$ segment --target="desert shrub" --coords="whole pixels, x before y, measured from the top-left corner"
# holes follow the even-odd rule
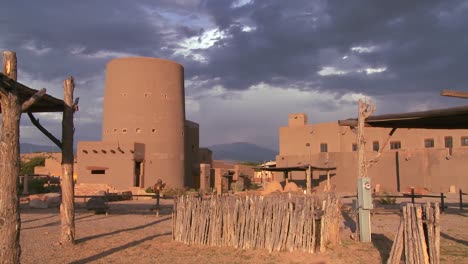
[[[396,203],[396,198],[388,197],[381,197],[383,198],[379,198],[379,200],[378,200],[380,204],[387,205],[395,205]],[[389,195],[391,194],[389,194],[385,192],[384,191],[383,196]]]
[[[248,186],[249,191],[250,190],[257,190],[261,188],[261,186],[255,183],[251,184]]]
[[[235,192],[240,192],[244,190],[244,184],[241,182],[239,181],[235,181],[237,182],[232,182],[231,185],[231,189]]]
[[[145,192],[148,193],[154,193],[153,187],[149,187],[145,189]]]
[[[180,188],[167,188],[162,190],[161,193],[164,197],[174,197],[182,195],[183,195],[187,192],[184,189]]]

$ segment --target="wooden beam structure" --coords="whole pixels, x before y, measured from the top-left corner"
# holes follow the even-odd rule
[[[451,97],[462,98],[467,99],[468,97],[468,92],[463,91],[447,90],[442,90],[440,95],[443,96]]]
[[[74,165],[73,144],[74,127],[73,116],[76,108],[73,102],[74,88],[75,88],[73,76],[63,82],[64,94],[64,100],[65,106],[63,114],[62,125],[62,180],[61,184],[62,196],[62,200],[60,208],[61,226],[61,233],[60,244],[75,244],[74,197],[73,166]]]
[[[19,209],[19,198],[17,184],[19,181],[20,157],[19,143],[20,127],[20,118],[22,112],[31,108],[45,93],[45,89],[38,91],[32,90],[30,96],[25,96],[21,88],[16,81],[17,75],[17,62],[16,53],[11,51],[4,51],[2,54],[2,73],[0,76],[0,104],[2,116],[0,147],[0,243],[0,263],[20,263],[21,250],[19,241],[20,237],[20,229],[21,223]]]
[[[391,114],[372,116],[366,119],[365,126],[370,127],[405,128],[446,129],[468,129],[468,105],[465,106],[425,111]],[[339,120],[338,123],[341,126],[348,126],[355,127],[359,124],[357,119],[348,119],[344,120]]]
[[[73,166],[74,161],[73,152],[73,137],[74,131],[73,118],[74,112],[78,110],[78,97],[73,103],[74,81],[72,77],[64,81],[64,94],[65,102],[46,94],[46,89],[35,90],[17,82],[17,64],[16,53],[5,50],[2,54],[2,73],[0,73],[0,111],[2,118],[0,141],[0,257],[0,263],[19,263],[21,252],[19,244],[21,220],[20,222],[18,191],[17,187],[20,159],[19,152],[19,121],[22,113],[26,112],[34,125],[58,146],[62,149],[62,194],[61,215],[62,231],[60,239],[61,244],[73,244],[75,240],[74,207]],[[44,128],[34,116],[33,112],[63,112],[62,128],[62,142]]]

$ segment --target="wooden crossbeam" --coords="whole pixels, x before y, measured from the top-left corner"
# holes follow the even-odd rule
[[[441,96],[455,97],[460,98],[468,98],[468,92],[463,91],[447,90],[442,90],[441,92]]]

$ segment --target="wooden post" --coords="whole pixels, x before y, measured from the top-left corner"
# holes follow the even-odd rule
[[[0,223],[0,263],[19,263],[21,251],[19,242],[21,221],[20,222],[18,191],[17,187],[19,172],[20,157],[19,152],[19,125],[21,113],[21,108],[20,99],[16,89],[11,89],[7,90],[0,86],[0,101],[2,112],[1,136],[0,145]],[[5,51],[2,54],[2,73],[11,79],[16,80],[17,76],[17,61],[15,52]]]
[[[365,147],[366,141],[364,135],[365,120],[374,112],[375,108],[373,104],[368,104],[364,102],[360,98],[358,105],[358,123],[357,132],[358,154],[358,177],[363,178],[368,176],[367,172],[369,167],[370,163],[366,161],[365,152]],[[371,242],[371,232],[370,209],[368,208],[364,209],[362,202],[366,197],[358,197],[358,212],[360,239],[361,242]],[[362,196],[363,192],[358,190],[358,196]],[[371,197],[367,197],[367,200],[371,200]],[[363,186],[358,186],[358,188],[363,188]]]
[[[28,181],[29,175],[24,175],[23,178],[23,190],[22,194],[25,195],[29,194],[28,187]]]
[[[442,213],[445,212],[445,204],[444,199],[445,197],[443,192],[442,191],[440,196],[441,198],[441,211]]]
[[[459,189],[459,199],[460,203],[459,201],[459,206],[460,210],[463,210],[463,194],[462,189]]]
[[[61,226],[61,231],[60,244],[74,244],[75,240],[74,204],[74,193],[73,170],[74,161],[73,148],[73,140],[74,128],[73,119],[74,107],[73,103],[74,81],[72,76],[63,82],[64,94],[64,108],[62,124],[62,143],[63,147],[62,152],[62,181],[61,185],[62,193],[62,200],[60,208]]]

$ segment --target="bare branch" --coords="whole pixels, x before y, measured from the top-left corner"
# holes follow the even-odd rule
[[[32,123],[46,136],[56,145],[61,149],[63,149],[63,145],[61,141],[59,140],[40,124],[38,118],[37,120],[31,112],[27,112],[28,115]]]
[[[35,94],[30,98],[22,104],[22,111],[24,112],[28,109],[44,95],[46,94],[46,89],[44,88],[42,88]]]

